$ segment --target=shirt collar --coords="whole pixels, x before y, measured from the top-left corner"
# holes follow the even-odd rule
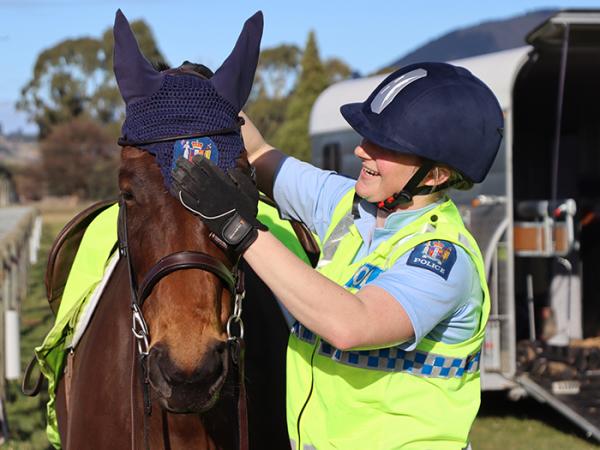
[[[392,234],[411,223],[419,217],[448,200],[447,196],[443,196],[442,198],[422,208],[411,210],[400,210],[390,214],[386,219],[383,228],[375,228],[377,209],[376,205],[361,199],[359,205],[359,218],[355,219],[355,225],[362,238],[365,243],[370,243],[375,234]]]

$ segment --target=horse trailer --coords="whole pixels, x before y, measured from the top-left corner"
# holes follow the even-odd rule
[[[505,116],[504,139],[498,155],[486,180],[469,191],[453,191],[451,195],[459,207],[465,222],[479,243],[484,257],[492,301],[481,366],[482,390],[505,390],[513,400],[527,394],[549,404],[583,428],[588,435],[600,439],[600,298],[595,277],[600,275],[600,10],[566,10],[558,13],[530,32],[523,47],[450,62],[468,69],[486,83],[497,97]],[[316,100],[311,113],[310,126],[313,164],[353,177],[358,175],[360,163],[352,151],[360,139],[338,112],[342,104],[364,100],[386,75],[365,78],[342,81],[327,88]]]

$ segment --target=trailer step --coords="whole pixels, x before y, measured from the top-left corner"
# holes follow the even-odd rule
[[[552,382],[551,386],[551,390],[554,395],[576,395],[580,393],[581,383],[576,380],[564,380],[560,381],[556,381]]]
[[[517,377],[517,382],[533,397],[542,403],[546,403],[551,406],[584,430],[588,437],[592,437],[600,441],[600,376],[589,377],[579,380],[564,380],[554,381],[529,374],[523,374]]]

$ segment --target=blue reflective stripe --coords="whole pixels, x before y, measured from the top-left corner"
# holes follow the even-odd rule
[[[296,321],[292,328],[292,333],[301,340],[302,340],[311,344],[314,344],[316,339],[316,335],[311,331],[307,328],[303,326],[300,322]]]
[[[394,347],[370,350],[343,351],[324,341],[320,341],[319,354],[340,363],[354,367],[393,372],[406,372],[418,376],[438,378],[459,378],[468,373],[473,373],[479,370],[481,351],[464,358],[457,358],[415,350],[408,352],[398,347]],[[291,331],[300,339],[311,344],[315,343],[316,335],[297,321]]]

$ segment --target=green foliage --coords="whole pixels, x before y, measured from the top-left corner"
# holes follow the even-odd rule
[[[318,96],[331,82],[325,68],[320,59],[316,42],[315,34],[310,31],[301,62],[301,71],[295,88],[290,97],[289,102],[286,108],[284,121],[277,131],[273,139],[273,144],[299,158],[308,161],[311,157],[311,149],[308,132],[308,126],[310,111],[314,102]]]
[[[288,104],[288,98],[270,98],[266,96],[260,96],[252,101],[246,106],[245,111],[267,141],[272,142],[278,129],[281,127],[284,122],[286,108]]]
[[[124,113],[124,105],[114,77],[112,56],[114,41],[111,26],[99,38],[87,37],[65,40],[40,53],[34,66],[32,77],[22,89],[17,107],[25,112],[39,125],[42,155],[41,167],[28,167],[19,173],[20,185],[32,187],[33,199],[40,194],[40,179],[44,181],[47,193],[55,195],[77,195],[84,198],[106,198],[116,195],[117,148],[114,144],[119,133]],[[150,61],[164,64],[164,59],[156,44],[150,28],[142,21],[133,21],[131,26],[141,50]]]
[[[39,54],[34,67],[32,77],[21,90],[21,97],[17,104],[18,108],[28,113],[30,119],[39,125],[41,139],[49,135],[53,127],[79,116],[86,114],[105,125],[121,119],[123,108],[122,100],[117,88],[112,69],[112,55],[113,41],[112,28],[108,28],[100,39],[89,37],[65,40]],[[150,29],[143,21],[136,21],[131,24],[142,51],[150,61],[160,62],[164,60],[155,42]]]
[[[320,59],[314,32],[309,32],[306,48],[302,51],[293,45],[284,44],[263,50],[261,53],[252,94],[245,111],[268,142],[301,159],[310,160],[311,154],[308,132],[308,122],[311,108],[318,95],[330,84],[347,78],[351,76],[351,70],[344,62],[337,58],[332,58],[322,63]]]
[[[327,75],[330,84],[350,78],[352,76],[352,72],[349,66],[340,59],[338,58],[331,58],[326,60],[324,64],[325,71]]]
[[[298,75],[301,52],[295,45],[282,44],[278,46],[262,50],[260,56],[251,96],[245,108],[245,112],[250,116],[267,141],[271,140],[283,122],[288,101],[289,93]]]
[[[253,88],[253,98],[262,99],[266,98],[278,100],[286,97],[289,93],[290,79],[294,79],[298,74],[299,69],[298,64],[300,60],[301,52],[297,46],[285,44],[266,49],[261,52],[258,66]]]
[[[369,76],[382,75],[389,74],[393,72],[393,71],[397,69],[398,68],[393,66],[389,66],[380,69],[370,74]]]

